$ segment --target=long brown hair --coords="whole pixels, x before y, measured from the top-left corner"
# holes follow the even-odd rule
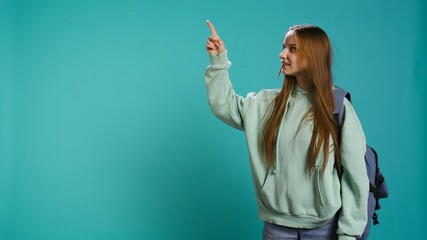
[[[311,176],[321,149],[323,150],[323,158],[322,172],[324,172],[327,164],[330,152],[330,137],[332,137],[335,159],[340,167],[338,132],[338,128],[334,119],[333,114],[335,103],[332,88],[333,90],[332,72],[331,68],[332,62],[332,49],[329,39],[324,31],[320,27],[309,25],[295,25],[288,30],[293,32],[297,46],[297,56],[303,64],[308,80],[308,96],[311,102],[312,106],[305,116],[303,121],[310,120],[313,122],[313,132],[309,149],[308,158],[308,170]],[[272,103],[273,109],[269,118],[266,123],[262,137],[260,146],[268,165],[272,167],[275,163],[276,146],[278,131],[283,116],[286,109],[286,103],[296,83],[296,78],[293,76],[285,76],[281,92],[276,97]]]

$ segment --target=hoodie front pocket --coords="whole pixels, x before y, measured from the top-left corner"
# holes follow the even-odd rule
[[[279,210],[277,209],[276,198],[276,194],[275,183],[274,178],[276,177],[276,173],[275,175],[272,170],[269,170],[263,184],[261,188],[261,197],[260,195],[263,204],[266,208],[270,209]]]
[[[282,171],[275,175],[271,169],[267,175],[261,188],[260,198],[264,207],[277,213],[288,214],[298,216],[309,216],[318,218],[322,218],[325,216],[326,206],[326,200],[324,193],[322,179],[320,172],[316,169],[310,179],[308,176],[301,175],[298,171],[291,171],[286,173],[285,176]]]
[[[261,192],[263,193],[267,193],[265,192],[269,190],[267,190],[272,177],[274,177],[274,175],[271,170],[269,170],[266,175],[263,183],[261,187]]]

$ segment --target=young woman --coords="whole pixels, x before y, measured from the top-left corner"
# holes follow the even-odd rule
[[[279,72],[285,75],[282,89],[263,90],[258,93],[250,93],[245,97],[236,94],[229,79],[228,70],[230,64],[225,46],[212,24],[208,21],[212,34],[208,39],[206,46],[211,63],[206,69],[205,77],[210,107],[215,115],[224,122],[245,132],[251,163],[252,172],[259,212],[259,217],[264,223],[263,240],[288,239],[340,239],[354,239],[362,234],[367,222],[367,205],[369,186],[364,159],[365,147],[365,137],[359,120],[351,104],[346,100],[344,104],[344,123],[341,130],[341,137],[338,136],[338,127],[333,117],[334,106],[333,87],[331,68],[332,52],[330,41],[324,31],[318,27],[310,25],[291,26],[284,39],[283,50],[279,56],[282,64]],[[342,166],[340,179],[336,166]]]

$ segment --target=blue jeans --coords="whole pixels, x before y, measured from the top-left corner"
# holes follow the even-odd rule
[[[336,232],[338,220],[338,216],[336,216],[330,220],[324,225],[318,228],[310,229],[296,228],[292,228],[274,224],[266,222],[264,222],[263,240],[334,240],[338,239]]]

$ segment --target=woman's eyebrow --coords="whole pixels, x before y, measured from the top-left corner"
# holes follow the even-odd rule
[[[290,47],[290,46],[294,47],[297,45],[293,43],[289,44],[285,45],[287,44],[283,44],[283,47],[287,47],[286,46]]]

